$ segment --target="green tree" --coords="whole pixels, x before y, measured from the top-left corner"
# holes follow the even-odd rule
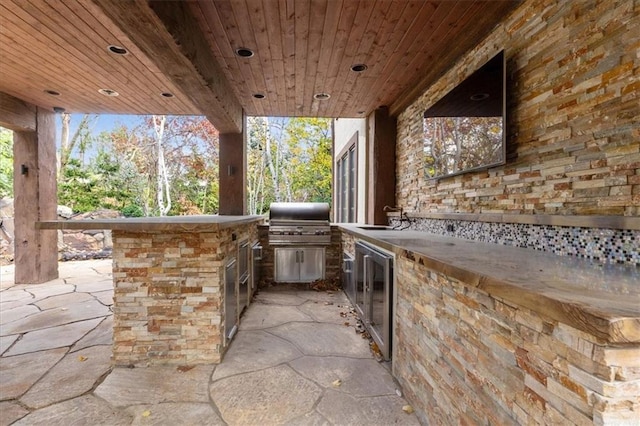
[[[79,160],[73,158],[68,160],[62,176],[58,183],[58,202],[69,207],[75,212],[84,212],[96,210],[100,205],[100,200],[94,188],[99,181],[99,177],[87,168],[82,166]]]
[[[0,198],[7,197],[13,197],[13,134],[10,130],[0,127]]]
[[[324,202],[331,203],[332,167],[332,153],[331,124],[328,119],[316,118],[299,118],[290,120],[286,128],[287,138],[287,143],[292,154],[291,159],[288,163],[291,168],[291,184],[294,196],[297,201]]]
[[[248,148],[247,165],[248,209],[251,214],[261,214],[268,210],[269,204],[274,201],[304,201],[331,202],[332,168],[332,155],[331,124],[330,119],[310,118],[282,118],[250,117],[248,121]]]

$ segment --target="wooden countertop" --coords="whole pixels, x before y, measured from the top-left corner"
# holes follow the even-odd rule
[[[90,220],[61,220],[36,222],[36,228],[41,229],[83,230],[98,229],[104,229],[139,232],[151,231],[192,232],[200,231],[211,232],[246,224],[264,221],[264,216],[233,216],[201,215],[199,216],[179,216],[157,217],[110,219]]]
[[[560,256],[536,250],[449,237],[409,230],[363,230],[354,225],[340,224],[341,229],[361,239],[393,252],[398,256],[422,262],[425,266],[483,290],[492,295],[522,306],[589,333],[609,343],[640,342],[640,267],[607,264],[569,256]]]

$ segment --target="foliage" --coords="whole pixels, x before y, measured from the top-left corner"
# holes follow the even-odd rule
[[[0,198],[13,196],[13,134],[10,130],[0,127]]]
[[[251,117],[248,121],[248,169],[247,176],[249,214],[261,214],[267,211],[270,203],[276,201],[331,202],[332,167],[332,156],[331,123],[330,119],[308,118],[281,118]]]
[[[137,205],[130,204],[126,206],[121,210],[122,215],[126,217],[140,217],[144,216],[144,213],[141,207]]]
[[[92,171],[82,167],[78,159],[70,159],[67,164],[62,179],[58,184],[58,197],[59,203],[69,206],[75,212],[85,212],[94,210],[100,207],[101,203],[98,192],[95,188],[99,180],[99,176],[93,173]]]
[[[134,126],[122,126],[94,137],[77,130],[76,144],[68,143],[64,167],[59,178],[59,200],[77,212],[82,212],[104,208],[119,210],[127,217],[141,216],[215,214],[219,207],[219,140],[217,130],[203,117],[168,116],[164,119],[157,117],[144,117]],[[327,119],[250,117],[248,123],[247,181],[250,213],[265,213],[272,201],[331,201],[331,122]],[[85,161],[81,147],[93,146],[92,155]],[[91,121],[84,116],[82,128],[87,129]],[[157,126],[164,121],[162,128]]]
[[[166,213],[157,196],[159,182],[165,183],[162,202],[173,200],[169,215],[216,213],[218,208],[217,188],[218,148],[218,131],[203,117],[167,117],[160,138],[154,126],[154,117],[143,117],[138,125],[131,128],[121,126],[92,140],[93,144],[99,146],[97,154],[84,166],[78,158],[69,158],[65,169],[59,179],[59,199],[77,212],[106,208],[120,210],[127,216],[150,216]],[[164,175],[159,174],[159,156],[165,156]]]

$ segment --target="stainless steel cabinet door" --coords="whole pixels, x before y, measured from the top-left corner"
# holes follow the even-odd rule
[[[238,302],[236,290],[237,274],[237,266],[236,259],[232,258],[227,264],[225,268],[225,292],[224,296],[225,320],[225,336],[229,341],[233,336],[237,330],[238,312]]]
[[[299,250],[300,280],[302,282],[310,282],[324,278],[325,260],[325,255],[324,248],[305,248]]]
[[[318,279],[323,279],[325,272],[325,249],[317,247],[294,247],[290,248],[278,248],[274,249],[275,265],[274,277],[276,282],[312,282]]]
[[[274,277],[276,282],[298,282],[300,278],[298,259],[299,255],[298,253],[299,249],[295,248],[277,248],[274,250],[275,262],[275,266]]]

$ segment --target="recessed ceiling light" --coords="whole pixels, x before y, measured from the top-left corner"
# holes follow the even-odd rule
[[[99,89],[98,92],[102,94],[107,96],[114,97],[119,96],[119,94],[117,91],[110,89]]]
[[[65,108],[56,106],[54,106],[53,109],[54,112],[57,113],[61,113],[65,112]]]
[[[488,99],[491,96],[487,93],[477,93],[470,96],[470,100],[475,101],[480,101]]]
[[[250,49],[246,48],[239,48],[235,50],[236,55],[241,57],[248,58],[254,56],[254,52]]]
[[[254,93],[252,96],[257,99],[261,99],[265,98],[265,95],[261,93]]]
[[[368,66],[365,64],[356,64],[351,66],[351,70],[355,72],[362,72],[368,69]]]
[[[317,93],[313,95],[314,99],[319,100],[326,100],[330,98],[330,94],[326,93]]]
[[[119,55],[126,55],[128,52],[128,50],[123,47],[115,45],[109,45],[107,49],[112,53]]]
[[[160,94],[162,95],[161,96],[165,97],[166,98],[172,98],[175,96],[172,93],[168,92],[164,92]]]
[[[44,92],[52,96],[60,96],[60,92],[53,90],[44,90]]]

